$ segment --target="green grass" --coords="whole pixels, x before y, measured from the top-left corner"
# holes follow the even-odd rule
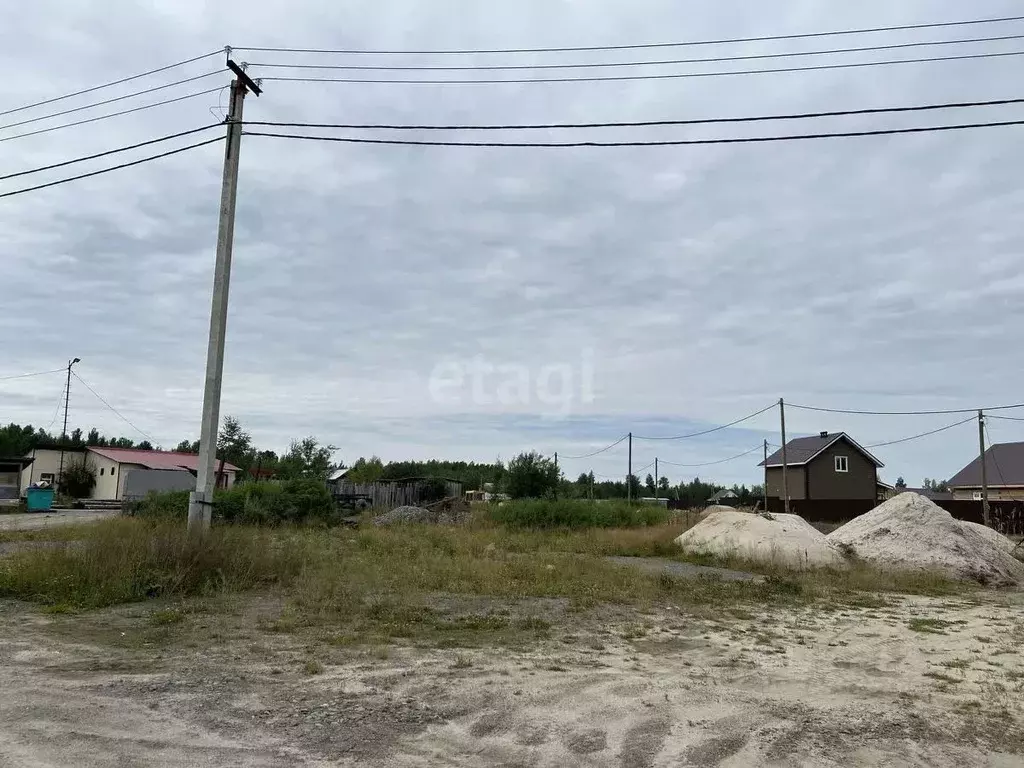
[[[622,500],[597,500],[565,499],[561,500],[519,499],[490,505],[488,513],[493,521],[514,528],[550,529],[559,528],[577,529],[582,528],[615,528],[658,525],[667,522],[673,515],[667,509],[655,504],[628,503]]]
[[[541,598],[558,598],[573,611],[607,603],[640,606],[671,605],[681,610],[747,617],[766,607],[815,603],[821,606],[877,607],[881,601],[864,589],[931,593],[937,583],[921,576],[884,575],[869,570],[797,572],[768,567],[764,581],[681,580],[667,573],[650,574],[607,561],[605,555],[666,556],[676,554],[672,542],[686,524],[671,523],[641,528],[538,531],[506,528],[484,519],[464,527],[406,526],[352,530],[281,526],[216,525],[202,541],[190,538],[179,521],[119,518],[70,529],[51,529],[46,538],[67,546],[28,550],[0,558],[0,596],[36,602],[52,612],[71,612],[160,598],[162,607],[148,616],[153,628],[190,624],[192,598],[262,590],[283,597],[285,608],[263,616],[258,626],[266,632],[318,632],[330,644],[409,642],[458,647],[484,643],[512,643],[549,636],[551,622]],[[922,626],[942,626],[924,618]]]
[[[908,623],[908,627],[913,631],[924,633],[937,634],[949,634],[944,630],[957,625],[967,623],[963,621],[951,621],[935,618],[913,618]]]

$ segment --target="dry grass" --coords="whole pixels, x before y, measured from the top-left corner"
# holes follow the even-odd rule
[[[682,581],[667,574],[648,574],[608,562],[605,555],[676,556],[672,541],[685,527],[683,522],[645,528],[546,532],[510,530],[483,522],[460,528],[417,526],[334,530],[290,528],[216,527],[202,543],[190,540],[181,524],[130,519],[116,519],[78,528],[47,531],[49,540],[61,537],[68,546],[19,552],[0,559],[0,596],[29,600],[63,612],[158,598],[180,600],[266,588],[284,596],[285,610],[264,620],[263,630],[288,632],[315,627],[336,645],[391,642],[397,638],[455,647],[483,642],[508,643],[547,636],[549,623],[528,606],[540,599],[559,598],[576,610],[606,603],[633,605],[672,604],[684,611],[725,611],[755,605],[815,602],[873,607],[884,603],[872,591],[936,592],[963,588],[928,577],[884,574],[866,568],[798,573],[768,566],[764,582],[726,582],[710,579]],[[462,609],[438,607],[438,595],[488,598],[487,608]],[[180,604],[153,614],[152,624],[164,626],[187,622],[189,613]]]

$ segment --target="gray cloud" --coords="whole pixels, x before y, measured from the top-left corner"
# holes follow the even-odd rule
[[[1018,129],[764,145],[545,151],[326,145],[251,137],[244,140],[223,407],[275,448],[309,432],[340,445],[343,455],[506,457],[525,447],[579,454],[630,429],[671,433],[730,420],[777,399],[860,408],[966,407],[1018,399],[1021,243]],[[81,356],[83,377],[143,429],[169,444],[198,431],[220,176],[219,145],[129,170],[4,200],[0,239],[6,330],[0,376],[57,367],[69,356]],[[537,1],[511,4],[357,4],[232,3],[62,4],[60,15],[38,4],[12,10],[0,36],[0,105],[17,105],[230,44],[378,47],[457,47],[608,43],[741,35],[962,18],[960,3],[869,3],[838,7],[796,1],[757,9],[736,0],[694,9],[664,0],[631,5]],[[763,113],[1005,97],[1015,93],[1015,60],[996,60],[764,76],[647,82],[451,87],[267,83],[265,96],[246,103],[248,119],[305,121],[494,122],[631,120]],[[476,359],[525,367],[533,377],[553,362],[577,367],[588,349],[595,355],[595,398],[561,422],[542,417],[543,403],[434,403],[427,384],[438,362]],[[14,171],[217,121],[227,99],[212,96],[0,145],[2,168]],[[879,450],[893,476],[949,475],[972,457],[971,429],[967,426],[918,442]],[[939,427],[945,418],[883,419],[791,412],[793,433],[845,429],[865,443]],[[691,463],[728,457],[775,433],[777,414],[768,413],[743,430],[657,448],[664,460]],[[45,378],[1,383],[3,419],[44,424],[51,419],[60,381]],[[646,130],[650,139],[810,131],[796,124]],[[822,122],[815,130],[955,122],[968,114],[930,114]],[[85,392],[73,392],[73,421],[128,433],[130,429]],[[755,460],[710,468],[722,480],[756,480]],[[737,53],[813,49],[823,41],[733,46]],[[604,456],[566,469],[622,472],[620,456]],[[970,8],[978,16],[1011,13],[1011,2],[983,2]],[[969,114],[971,118],[1013,119],[1020,111],[1008,108]],[[219,65],[214,58],[181,70],[185,77]],[[238,53],[240,59],[271,61],[274,54]],[[638,131],[608,130],[606,139],[638,136]],[[1018,436],[1007,421],[998,439]],[[59,170],[26,179],[60,179]]]

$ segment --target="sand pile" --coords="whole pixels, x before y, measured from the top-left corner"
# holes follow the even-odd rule
[[[714,513],[723,511],[732,512],[738,511],[733,507],[725,505],[709,505],[700,511],[697,516],[699,520],[703,521],[705,519],[710,515]]]
[[[1001,534],[997,531],[985,525],[969,521],[960,521],[960,524],[976,531],[1000,549],[1007,552],[1013,552],[1016,546],[1013,541]]]
[[[778,564],[796,568],[805,568],[843,565],[843,559],[820,533],[799,516],[782,514],[772,515],[744,513],[729,508],[713,512],[700,522],[677,538],[674,542],[688,553],[707,554],[720,558],[736,557],[758,562]]]
[[[908,492],[900,494],[834,531],[826,537],[830,544],[883,568],[909,570],[935,570],[955,579],[968,579],[991,585],[1015,585],[1024,583],[1024,565],[991,541],[990,536],[956,520],[946,511],[930,500],[918,494]]]

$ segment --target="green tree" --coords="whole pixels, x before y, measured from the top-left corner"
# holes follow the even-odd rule
[[[325,481],[330,473],[332,466],[332,455],[338,449],[332,445],[321,445],[315,437],[311,436],[299,441],[291,441],[289,452],[280,460],[278,467],[278,475],[284,479],[307,478]]]
[[[141,450],[147,450],[151,451],[155,449],[153,445],[149,440],[142,440],[136,447]]]
[[[88,433],[86,439],[86,446],[98,446],[102,445],[101,440],[101,436],[97,429],[93,426]]]
[[[658,481],[658,487],[660,491],[664,492],[668,492],[671,487],[668,477],[662,476]]]
[[[505,480],[505,490],[512,498],[542,498],[554,492],[558,485],[559,472],[553,461],[535,452],[524,452],[508,463]]]
[[[96,475],[94,469],[82,460],[66,465],[59,481],[60,491],[75,498],[87,498],[96,484]]]
[[[198,454],[199,450],[199,440],[191,441],[187,440],[180,441],[174,450],[177,452],[194,454]]]
[[[7,457],[21,457],[29,453],[37,444],[37,435],[31,424],[24,427],[11,423],[4,427],[0,427],[0,456]]]
[[[901,476],[896,479],[895,488],[899,489],[903,489],[907,487],[904,478]]]
[[[654,479],[652,475],[648,473],[645,479],[645,488],[648,493],[652,495],[654,494],[656,488]]]
[[[383,463],[380,458],[376,456],[372,456],[369,460],[361,457],[354,462],[348,473],[348,479],[354,483],[372,483],[378,481],[383,477],[385,468]]]
[[[239,467],[247,473],[255,457],[251,435],[241,427],[240,422],[234,416],[227,416],[224,420],[223,426],[218,436],[217,445],[217,457]]]
[[[70,439],[72,446],[78,447],[83,445],[83,432],[81,428],[75,428],[70,435]]]

